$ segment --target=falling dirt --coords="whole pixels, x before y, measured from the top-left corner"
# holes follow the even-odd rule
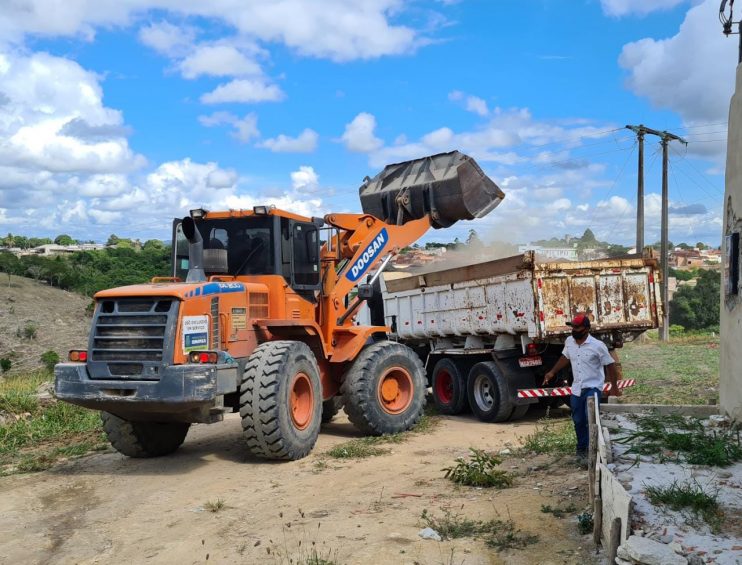
[[[579,536],[573,513],[561,519],[541,512],[541,505],[585,507],[585,472],[566,464],[549,464],[549,457],[531,458],[507,457],[501,466],[517,475],[515,487],[499,491],[456,486],[444,478],[441,469],[452,464],[456,457],[466,455],[469,447],[499,451],[534,430],[539,411],[523,421],[505,425],[485,424],[468,417],[445,418],[429,433],[412,435],[404,444],[390,444],[391,453],[367,459],[337,460],[323,455],[329,448],[359,435],[343,416],[326,426],[312,455],[298,462],[267,462],[247,456],[236,415],[216,425],[193,427],[183,447],[172,456],[147,460],[126,458],[112,451],[64,463],[47,472],[0,478],[0,563],[306,563],[313,554],[336,563],[482,564],[591,563],[595,559],[589,536]],[[441,542],[420,539],[422,511],[441,517],[443,509],[475,520],[512,519],[520,530],[540,536],[538,542],[525,548],[498,552],[479,540],[464,538]]]

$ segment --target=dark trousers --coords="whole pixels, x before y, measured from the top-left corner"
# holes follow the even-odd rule
[[[596,401],[600,400],[601,390],[597,388],[588,388],[582,390],[580,396],[571,395],[570,399],[570,403],[577,441],[577,446],[576,450],[578,455],[586,454],[588,449],[589,441],[587,404],[588,396],[596,395]]]

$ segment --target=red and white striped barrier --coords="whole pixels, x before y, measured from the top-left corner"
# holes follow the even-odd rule
[[[571,387],[558,387],[554,388],[522,389],[518,390],[517,396],[520,398],[533,398],[548,397],[569,396],[571,393]],[[624,379],[618,381],[617,384],[619,389],[627,388],[635,385],[635,379]],[[604,383],[603,392],[606,393],[610,391],[611,387],[611,383]]]

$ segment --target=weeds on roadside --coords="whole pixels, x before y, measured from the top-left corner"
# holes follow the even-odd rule
[[[589,512],[585,511],[577,516],[578,530],[580,534],[584,535],[592,532],[594,527],[593,514]]]
[[[545,505],[541,504],[541,513],[547,513],[551,514],[557,518],[563,518],[567,515],[576,512],[577,508],[574,504],[570,504],[564,508],[553,507],[549,505]]]
[[[573,454],[576,449],[576,438],[571,421],[558,421],[547,419],[540,420],[534,433],[527,436],[522,440],[524,450],[537,454]]]
[[[457,458],[455,465],[443,469],[445,477],[458,484],[477,487],[485,487],[506,488],[513,485],[513,476],[497,467],[502,461],[497,457],[482,450],[470,448],[471,453],[468,460],[461,457]]]
[[[742,459],[742,447],[740,443],[739,430],[734,428],[705,428],[701,420],[694,418],[685,418],[679,415],[661,415],[655,413],[648,415],[640,415],[635,418],[637,429],[623,434],[617,434],[613,442],[630,445],[626,453],[631,454],[656,456],[660,462],[670,461],[713,466],[727,466]]]
[[[104,448],[107,444],[103,435],[99,413],[62,402],[54,402],[40,405],[35,394],[40,385],[48,381],[49,373],[42,371],[34,373],[12,376],[0,382],[0,411],[13,416],[0,426],[0,474],[45,470],[62,458],[82,455],[90,451]]]
[[[424,413],[415,427],[409,431],[395,434],[390,434],[379,436],[371,436],[354,439],[339,444],[328,450],[325,454],[330,457],[338,459],[357,459],[383,455],[389,453],[391,449],[379,446],[387,444],[400,444],[407,440],[411,435],[421,433],[428,433],[434,429],[438,424],[439,420],[433,416]]]
[[[664,506],[676,511],[689,511],[696,517],[702,518],[713,531],[718,531],[720,527],[724,517],[719,505],[717,493],[711,494],[705,491],[703,487],[696,481],[689,481],[682,483],[674,481],[667,487],[653,486],[645,486],[645,492],[648,499],[653,505]]]
[[[508,549],[519,549],[538,541],[538,536],[525,533],[517,529],[513,521],[496,519],[485,521],[473,520],[459,514],[454,514],[448,509],[443,509],[443,515],[438,517],[431,515],[425,508],[421,515],[422,524],[435,530],[443,540],[448,540],[466,537],[471,537],[477,539],[484,539],[487,545],[500,551]]]
[[[208,511],[213,513],[217,513],[222,510],[226,508],[226,504],[224,500],[220,498],[216,498],[218,499],[212,501],[208,501],[203,505],[204,509]]]
[[[266,547],[267,554],[272,561],[281,565],[338,565],[338,550],[326,547],[326,542],[318,543],[315,539],[309,540],[305,526],[292,529],[292,521],[283,522],[285,513],[280,512],[279,517],[282,521],[281,536],[283,541],[279,544],[270,539],[270,545]],[[298,518],[305,519],[305,513],[298,508]],[[319,535],[321,522],[317,522],[317,529],[312,537]],[[294,532],[300,533],[300,537],[296,538]]]

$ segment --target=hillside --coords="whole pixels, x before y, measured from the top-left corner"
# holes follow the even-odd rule
[[[57,352],[61,359],[65,358],[69,349],[76,347],[86,348],[90,322],[90,318],[86,314],[86,307],[91,303],[89,298],[40,283],[28,278],[12,276],[9,284],[7,275],[3,274],[0,280],[0,358],[9,358],[13,365],[8,375],[35,369],[42,366],[40,359],[41,354],[49,350]],[[31,338],[26,337],[27,328],[36,328],[35,337]]]

